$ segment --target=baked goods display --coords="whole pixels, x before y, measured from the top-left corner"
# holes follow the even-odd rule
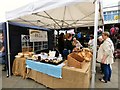
[[[92,51],[88,48],[83,48],[83,51],[80,53],[82,54],[85,61],[90,61],[92,58]]]
[[[74,48],[73,51],[74,52],[79,52],[83,49],[78,48]]]
[[[33,52],[19,52],[21,53],[17,53],[19,54],[14,57],[18,58],[22,58],[22,57],[26,58],[30,57],[35,53]]]
[[[75,59],[80,62],[83,62],[84,60],[84,59],[81,53],[71,53],[71,57]]]
[[[40,62],[47,63],[55,65],[57,65],[63,62],[64,60],[57,58],[55,59],[41,59]]]
[[[49,53],[42,52],[39,54],[35,54],[32,52],[31,52],[17,53],[19,54],[14,57],[18,58],[22,58],[23,57],[27,59],[32,60],[39,62],[47,63],[57,65],[63,62],[63,58],[62,58],[60,53],[58,57],[55,57],[55,53],[57,52],[54,51],[49,51]]]
[[[52,56],[51,54],[51,50],[48,54],[46,53],[42,53],[38,55],[38,59],[35,61],[41,61],[39,62],[47,63],[55,65],[57,65],[63,62],[64,61],[61,56],[60,54],[59,57],[55,57],[55,53],[54,51]]]
[[[88,48],[82,48],[84,49],[80,49],[79,51],[71,53],[71,57],[80,62],[83,62],[85,60],[86,61],[90,61],[92,58],[92,53],[90,49]]]
[[[81,68],[85,67],[86,63],[90,62],[92,59],[92,52],[87,48],[83,48],[78,52],[73,52],[68,55],[67,59],[68,63],[67,61],[67,66],[77,68],[83,69]]]

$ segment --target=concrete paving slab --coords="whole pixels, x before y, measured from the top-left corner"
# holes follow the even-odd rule
[[[0,78],[2,75],[2,65],[0,63]]]
[[[0,90],[2,89],[2,77],[0,77]]]
[[[27,80],[20,79],[14,86],[14,88],[22,88],[20,87],[25,88],[33,88],[35,83],[35,82],[32,81],[34,80],[25,79]]]
[[[101,79],[102,75],[100,72],[100,66],[97,62],[96,66],[97,68],[96,73],[97,71],[96,76],[96,80],[95,87],[98,88],[118,88],[118,84],[119,86],[118,81],[118,60],[119,62],[118,58],[112,66],[112,71],[111,82],[105,83],[100,82],[99,79],[100,77]]]
[[[13,79],[13,77],[9,78],[3,78],[2,83],[2,87],[5,88],[13,88],[15,85],[20,79],[16,78],[17,79]]]
[[[47,88],[45,86],[37,82],[36,81],[33,87],[34,88]]]

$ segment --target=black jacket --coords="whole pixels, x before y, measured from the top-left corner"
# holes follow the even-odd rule
[[[64,49],[71,50],[72,51],[73,50],[75,46],[73,46],[71,41],[67,40],[66,39]]]

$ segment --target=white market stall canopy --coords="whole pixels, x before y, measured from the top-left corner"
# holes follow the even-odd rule
[[[98,22],[100,26],[101,25],[103,24],[103,19],[102,6],[100,0],[37,0],[25,6],[20,8],[13,11],[8,12],[6,13],[6,17],[7,21],[13,22],[17,22],[19,23],[43,27],[45,28],[56,29],[79,27],[94,26],[94,37],[93,54],[92,71],[91,88],[94,88],[95,84],[96,61],[97,43],[97,38]],[[10,53],[9,46],[10,48],[9,41],[9,22],[6,23],[7,29],[7,43],[8,53],[9,71],[9,76],[10,74]]]
[[[23,7],[17,9],[13,11],[7,12],[6,14],[6,18],[8,21],[22,23],[22,24],[26,24],[43,27],[45,28],[56,29],[68,28],[81,27],[90,26],[94,26],[94,22],[95,8],[95,0],[38,0],[36,1],[31,3]],[[99,25],[102,25],[103,23],[103,19],[101,3],[99,1]]]

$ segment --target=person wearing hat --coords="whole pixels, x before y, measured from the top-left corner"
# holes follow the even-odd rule
[[[90,39],[88,43],[88,46],[92,51],[93,49],[94,38],[93,35],[90,35]]]
[[[104,42],[104,39],[102,38],[102,36],[100,36],[98,37],[98,41],[99,43],[98,43],[98,54],[100,54],[101,51],[101,48],[102,48],[102,43]],[[101,72],[103,73],[103,65],[99,59],[96,60],[100,63]],[[99,55],[96,55],[99,56]],[[98,58],[98,57],[97,58]]]
[[[72,43],[72,45],[79,49],[83,47],[79,41],[74,37]]]

